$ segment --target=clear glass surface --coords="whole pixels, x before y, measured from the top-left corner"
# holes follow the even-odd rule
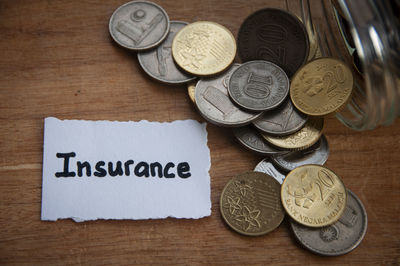
[[[353,72],[355,82],[352,96],[347,105],[336,114],[337,118],[345,125],[356,130],[368,130],[380,125],[390,125],[400,114],[400,42],[399,11],[400,1],[396,0],[304,0],[294,1],[286,0],[285,4],[288,11],[298,16],[305,24],[310,40],[310,59],[322,56],[331,56],[336,57],[347,63]]]

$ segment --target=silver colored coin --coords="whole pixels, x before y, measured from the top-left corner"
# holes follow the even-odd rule
[[[233,72],[229,82],[228,91],[232,100],[241,107],[253,111],[264,111],[273,109],[279,106],[284,101],[288,94],[289,90],[289,79],[283,70],[279,66],[267,61],[257,60],[255,61],[250,61],[243,64]]]
[[[279,150],[274,147],[266,142],[262,136],[251,126],[244,126],[246,127],[242,127],[234,128],[233,131],[235,136],[242,145],[250,150],[262,155],[267,155],[278,154],[288,152],[286,151]]]
[[[273,110],[266,112],[258,119],[253,122],[254,126],[260,130],[266,133],[274,135],[286,135],[291,134],[297,131],[303,127],[307,120],[308,116],[302,113],[295,108],[290,99],[288,99],[277,108]]]
[[[112,15],[109,22],[109,32],[113,39],[121,46],[136,51],[150,49],[160,44],[168,35],[170,25],[168,16],[164,9],[154,3],[145,1],[133,1],[125,4],[116,9]]]
[[[234,64],[230,69],[223,74],[214,78],[202,79],[199,80],[195,88],[195,99],[196,105],[201,115],[208,121],[219,126],[230,127],[240,127],[248,124],[262,115],[262,113],[247,112],[242,110],[232,103],[228,95],[227,89],[228,85],[228,81],[232,72],[240,66],[239,64]]]
[[[266,159],[265,159],[256,165],[254,171],[258,172],[262,172],[267,174],[273,177],[281,184],[282,184],[286,176],[276,169],[273,164]]]
[[[299,224],[292,220],[290,222],[292,230],[296,238],[303,246],[311,251],[320,255],[331,256],[336,256],[345,254],[355,249],[360,244],[366,233],[367,227],[367,214],[365,209],[359,198],[354,193],[347,189],[348,198],[346,207],[344,212],[339,220],[333,224],[329,226],[318,228],[307,227]]]
[[[313,145],[305,150],[295,151],[289,152],[285,154],[280,154],[272,155],[271,159],[273,163],[283,170],[288,171],[288,172],[294,169],[299,166],[307,164],[314,164],[323,165],[328,158],[329,154],[329,148],[328,143],[326,137],[322,135],[318,142]]]
[[[166,83],[175,84],[179,84],[188,82],[197,78],[185,73],[178,68],[173,60],[171,50],[173,38],[174,38],[177,32],[188,24],[187,22],[171,21],[170,24],[170,29],[169,33],[167,37],[160,45],[153,49],[148,51],[143,51],[138,53],[138,59],[141,66],[145,71],[149,75],[155,79]]]

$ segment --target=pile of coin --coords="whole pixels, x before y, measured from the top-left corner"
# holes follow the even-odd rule
[[[188,83],[188,94],[205,120],[218,126],[233,128],[233,132],[238,141],[250,150],[268,157],[257,165],[253,171],[239,174],[227,183],[221,194],[220,208],[223,219],[234,230],[244,235],[255,236],[266,234],[279,226],[286,213],[291,217],[291,226],[296,237],[303,246],[319,254],[328,255],[340,255],[350,251],[359,244],[365,233],[367,221],[365,210],[360,201],[354,194],[345,188],[340,178],[331,170],[322,166],[328,158],[329,151],[327,139],[322,133],[325,116],[335,112],[344,106],[351,96],[353,81],[352,73],[344,63],[334,58],[319,58],[318,48],[314,42],[310,43],[307,31],[302,22],[295,16],[283,10],[268,8],[262,9],[248,16],[241,26],[238,35],[238,48],[231,32],[222,25],[207,21],[200,21],[189,24],[181,21],[170,21],[166,12],[158,5],[145,1],[133,1],[120,6],[113,14],[109,23],[109,30],[112,37],[122,47],[138,52],[138,60],[145,72],[158,81],[173,84]],[[237,48],[242,64],[233,63]]]

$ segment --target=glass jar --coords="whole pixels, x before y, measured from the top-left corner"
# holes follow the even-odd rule
[[[297,15],[305,24],[310,40],[310,59],[322,56],[333,56],[339,58],[348,64],[353,71],[355,81],[353,94],[347,105],[336,114],[337,118],[345,125],[356,130],[368,130],[380,125],[390,125],[400,114],[400,41],[399,12],[400,0],[394,0],[306,0],[292,1],[286,0],[285,4],[288,11]]]

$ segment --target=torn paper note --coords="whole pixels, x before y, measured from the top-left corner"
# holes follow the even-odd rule
[[[44,131],[42,206],[41,220],[52,220],[72,218],[78,221],[101,219],[153,219],[170,217],[183,218],[199,218],[211,215],[210,186],[210,177],[208,172],[210,167],[210,154],[207,144],[207,136],[206,125],[193,120],[178,121],[161,123],[144,121],[136,122],[89,121],[69,120],[60,120],[46,117]]]

